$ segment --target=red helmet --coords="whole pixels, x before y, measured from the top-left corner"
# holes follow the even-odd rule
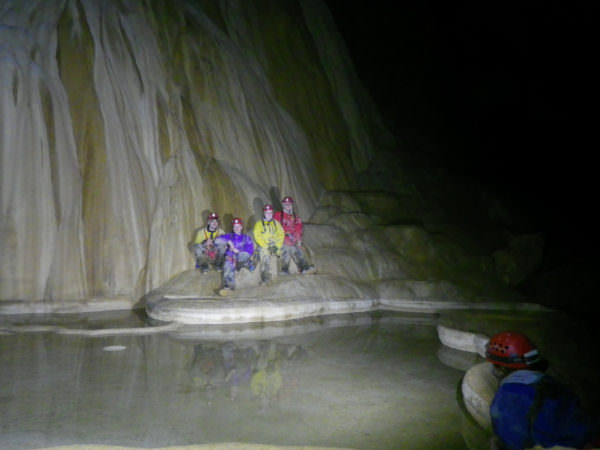
[[[237,217],[232,219],[232,225],[238,224],[243,226],[243,222],[241,218],[237,218]]]
[[[538,350],[525,335],[517,332],[502,332],[492,337],[487,344],[486,353],[486,359],[493,364],[516,369],[521,369],[529,367],[540,361],[540,358]]]
[[[294,202],[293,198],[289,196],[285,196],[282,200],[282,203],[294,203]]]
[[[264,204],[263,211],[265,212],[269,211],[273,211],[273,209],[272,205],[268,204],[266,204],[265,206]]]
[[[218,214],[214,212],[210,212],[207,219],[209,221],[214,220],[218,220],[219,218]]]

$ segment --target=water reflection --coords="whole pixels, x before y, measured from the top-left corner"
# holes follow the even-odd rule
[[[293,360],[299,360],[306,352],[302,347],[292,344],[283,344],[264,342],[228,342],[221,344],[212,342],[196,344],[194,348],[190,372],[191,382],[193,389],[203,390],[210,406],[216,389],[223,389],[228,391],[230,400],[235,401],[241,388],[249,386],[253,395],[260,405],[260,411],[264,412],[277,397],[282,385],[281,366]]]
[[[251,327],[190,327],[144,336],[121,335],[89,337],[47,332],[0,334],[1,448],[21,449],[70,444],[103,444],[148,447],[224,442],[246,442],[279,445],[305,445],[362,448],[466,448],[461,432],[462,413],[456,401],[456,389],[463,371],[443,363],[438,356],[440,347],[435,328],[435,317],[373,314],[324,318]],[[106,351],[107,346],[121,351]]]

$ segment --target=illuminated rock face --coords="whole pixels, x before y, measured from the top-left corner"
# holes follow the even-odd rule
[[[355,188],[354,181],[367,168],[385,135],[368,97],[362,91],[329,14],[320,0],[277,1],[184,1],[60,0],[23,2],[4,0],[0,2],[0,186],[0,300],[62,300],[127,296],[134,299],[191,266],[187,244],[208,211],[217,210],[222,216],[235,215],[250,221],[256,218],[261,204],[292,194],[303,217],[311,216],[323,191]]]

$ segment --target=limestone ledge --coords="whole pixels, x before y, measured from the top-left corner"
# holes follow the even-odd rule
[[[352,448],[332,447],[298,446],[285,446],[261,444],[241,443],[232,442],[234,443],[219,443],[181,446],[155,447],[154,450],[310,450],[352,450]],[[142,449],[145,447],[112,446],[111,445],[65,445],[67,446],[50,447],[45,450],[119,450]]]
[[[448,310],[524,310],[541,308],[536,305],[480,301],[470,301],[462,298],[448,282],[431,281],[397,280],[364,282],[351,280],[326,274],[306,275],[293,275],[275,278],[268,286],[251,285],[247,278],[257,276],[242,269],[239,275],[240,284],[247,286],[234,291],[226,299],[215,294],[218,278],[218,273],[201,274],[196,271],[186,271],[146,296],[144,302],[148,316],[155,320],[188,324],[232,324],[273,322],[328,315],[368,312],[383,310],[400,312],[434,314]]]
[[[50,302],[44,301],[0,301],[0,315],[39,314],[59,314],[88,313],[104,311],[129,310],[133,308],[135,302],[131,297],[121,296],[116,297],[96,297],[87,299],[73,300],[63,300],[65,301],[54,300]]]

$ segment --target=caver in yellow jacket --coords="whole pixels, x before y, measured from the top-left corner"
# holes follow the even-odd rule
[[[209,239],[213,241],[218,237],[225,234],[224,230],[218,228],[214,231],[209,231],[206,227],[198,231],[195,237],[194,244],[200,244]]]
[[[275,247],[278,251],[283,244],[285,234],[282,225],[275,219],[269,221],[261,220],[254,225],[253,231],[254,239],[259,247],[266,248]]]

